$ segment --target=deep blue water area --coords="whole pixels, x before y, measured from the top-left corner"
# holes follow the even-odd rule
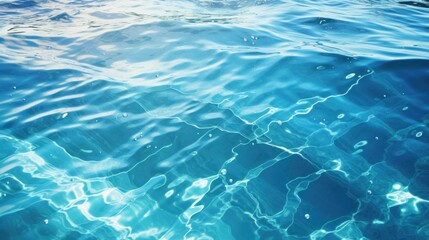
[[[0,5],[0,240],[33,239],[187,239],[192,240],[227,239],[429,239],[429,2],[425,0],[408,1],[390,0],[302,1],[272,0],[1,0]]]

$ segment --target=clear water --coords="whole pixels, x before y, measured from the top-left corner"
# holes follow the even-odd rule
[[[83,0],[1,0],[0,8],[0,239],[349,239],[429,239],[429,1],[366,0],[345,1],[229,0],[135,0],[107,1]]]

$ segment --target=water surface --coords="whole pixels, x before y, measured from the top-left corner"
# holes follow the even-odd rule
[[[427,1],[372,1],[194,0],[103,1],[99,0],[4,0],[0,7],[0,239],[375,239],[429,239],[429,233],[429,49],[429,10]]]

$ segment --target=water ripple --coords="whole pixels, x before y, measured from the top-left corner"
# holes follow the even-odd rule
[[[114,1],[37,1],[10,0],[0,3],[0,233],[2,239],[335,239],[424,239],[429,237],[428,206],[429,107],[427,101],[429,70],[429,23],[426,1],[323,1],[234,0]]]

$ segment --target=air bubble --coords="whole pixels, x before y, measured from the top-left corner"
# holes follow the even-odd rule
[[[226,175],[227,174],[227,170],[225,169],[221,169],[221,173],[222,175]]]
[[[310,215],[308,213],[303,216],[307,219],[310,219]]]
[[[169,191],[165,193],[165,197],[168,198],[172,196],[174,192],[174,190],[169,190]]]
[[[122,116],[123,117],[125,118],[129,116],[128,115],[127,113],[123,113]]]
[[[63,113],[61,117],[61,118],[65,119],[64,118],[68,116],[68,113]]]
[[[45,219],[44,222],[44,224],[48,224],[49,223],[48,219]]]
[[[344,117],[345,115],[344,114],[340,114],[336,117],[339,119],[345,118]]]
[[[212,134],[207,135],[211,138],[212,136]]]
[[[356,150],[356,151],[352,153],[352,155],[356,155],[361,153],[364,151],[361,149],[360,149]]]
[[[357,149],[366,145],[367,145],[368,142],[364,140],[362,141],[360,141],[354,145],[354,149]]]
[[[418,138],[422,136],[424,134],[420,131],[418,132],[417,132],[415,136]]]
[[[243,38],[243,41],[246,42],[249,40],[247,38]]]
[[[401,109],[404,111],[408,110],[408,108],[410,107],[406,106]]]
[[[344,78],[349,79],[350,79],[354,77],[356,74],[355,73],[351,73],[349,74]]]

